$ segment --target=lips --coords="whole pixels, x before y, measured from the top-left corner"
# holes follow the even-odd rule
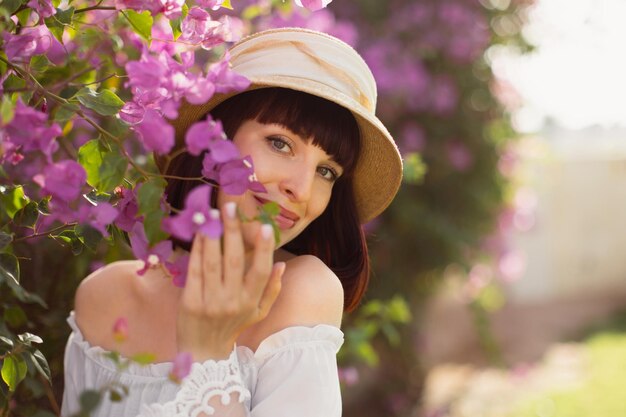
[[[280,211],[275,220],[279,228],[284,230],[292,228],[295,224],[300,218],[298,215],[290,211],[279,205]],[[271,200],[264,199],[258,196],[254,196],[255,200],[261,204],[271,202]]]

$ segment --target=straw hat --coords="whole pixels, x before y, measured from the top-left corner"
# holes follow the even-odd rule
[[[245,38],[233,46],[230,51],[232,70],[248,78],[252,82],[248,90],[272,87],[282,87],[304,92],[329,100],[351,111],[359,126],[362,142],[362,149],[355,169],[354,180],[355,198],[360,222],[366,223],[381,213],[391,202],[399,188],[402,175],[402,161],[396,145],[386,128],[375,115],[377,92],[374,77],[366,64],[354,49],[338,39],[323,33],[300,28],[284,28],[263,31]],[[203,118],[206,113],[225,100],[241,92],[233,92],[225,94],[216,94],[204,105],[191,105],[185,102],[179,110],[179,117],[169,122],[175,127],[177,148],[184,146],[184,135],[191,124]],[[157,164],[161,169],[164,164],[164,158],[155,155]]]

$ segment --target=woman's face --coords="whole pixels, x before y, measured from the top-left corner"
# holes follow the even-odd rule
[[[307,138],[300,137],[284,127],[276,124],[263,124],[253,120],[248,120],[243,123],[233,137],[233,141],[243,156],[251,156],[258,181],[265,187],[266,193],[257,193],[249,190],[240,196],[228,195],[220,191],[218,195],[218,206],[221,207],[225,202],[235,201],[240,211],[249,219],[258,215],[258,208],[266,202],[276,202],[281,210],[275,221],[280,230],[280,242],[281,246],[295,238],[315,219],[322,214],[329,202],[334,181],[342,174],[342,167],[336,162],[321,148],[315,145]],[[252,247],[259,228],[258,222],[243,224],[244,240],[248,249]]]

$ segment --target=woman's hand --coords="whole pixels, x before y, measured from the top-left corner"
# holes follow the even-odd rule
[[[238,336],[243,330],[266,317],[281,288],[281,278],[286,267],[283,262],[273,264],[274,240],[271,225],[262,225],[257,236],[251,260],[247,265],[240,222],[236,215],[235,203],[225,203],[222,210],[224,228],[223,254],[219,239],[211,239],[198,233],[194,238],[191,251],[186,284],[182,294],[177,320],[178,350],[192,353],[195,362],[210,359],[220,360],[228,357]]]

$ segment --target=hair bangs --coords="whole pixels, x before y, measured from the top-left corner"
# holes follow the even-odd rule
[[[318,146],[333,158],[344,170],[344,174],[349,175],[353,172],[361,148],[359,128],[354,117],[350,111],[328,100],[297,91],[283,88],[264,88],[245,92],[227,101],[235,100],[239,102],[237,106],[238,118],[242,120],[256,120],[261,123],[274,123],[282,126],[305,139],[312,139],[314,145]]]

